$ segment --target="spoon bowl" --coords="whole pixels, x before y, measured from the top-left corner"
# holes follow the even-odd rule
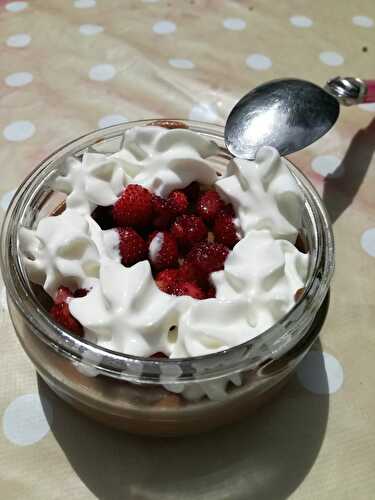
[[[235,106],[230,113],[225,126],[225,140],[227,148],[232,154],[239,158],[254,159],[257,151],[260,147],[266,145],[275,147],[281,155],[286,155],[299,150],[309,145],[325,134],[335,123],[339,115],[340,106],[338,100],[320,87],[310,82],[292,78],[290,79],[272,80],[257,87],[244,96]]]

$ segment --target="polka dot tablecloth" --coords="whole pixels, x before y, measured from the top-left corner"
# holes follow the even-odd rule
[[[375,404],[374,396],[375,318],[374,298],[375,294],[375,104],[342,109],[338,123],[328,135],[292,158],[321,192],[333,221],[337,250],[337,268],[332,288],[329,311],[319,341],[305,359],[280,398],[241,424],[196,438],[165,441],[141,439],[106,429],[80,416],[60,401],[36,376],[13,331],[8,314],[4,286],[0,282],[0,321],[2,346],[0,352],[0,495],[3,500],[20,499],[224,499],[325,499],[370,500],[375,498]],[[59,146],[95,128],[148,117],[182,117],[223,124],[232,106],[247,90],[267,79],[290,76],[301,77],[321,84],[337,74],[375,78],[375,8],[372,0],[313,2],[291,0],[287,2],[203,0],[37,0],[8,2],[0,0],[0,156],[1,160],[0,209],[2,217],[18,184],[35,165]]]

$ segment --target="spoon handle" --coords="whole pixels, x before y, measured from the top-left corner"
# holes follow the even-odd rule
[[[355,104],[375,102],[375,80],[364,80],[352,77],[342,77],[338,76],[328,81],[325,87],[325,90],[339,101],[339,103],[348,106],[354,105]]]
[[[375,80],[365,80],[363,81],[367,89],[367,91],[364,95],[363,100],[363,102],[367,103],[371,103],[375,102]]]

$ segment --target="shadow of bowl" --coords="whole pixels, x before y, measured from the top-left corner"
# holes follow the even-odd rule
[[[323,395],[312,394],[302,387],[294,375],[277,399],[260,409],[253,415],[238,423],[204,434],[180,438],[149,438],[132,435],[106,427],[82,415],[54,394],[42,379],[38,377],[39,394],[53,433],[71,465],[86,486],[101,500],[193,499],[198,500],[279,500],[287,498],[299,485],[312,467],[319,452],[325,434],[329,409],[328,382],[319,339],[312,348],[319,354],[315,356],[315,377],[319,378],[319,386]],[[319,331],[323,325],[329,302],[328,296],[318,326]]]
[[[53,408],[52,432],[73,468],[84,483],[98,498],[104,500],[137,499],[192,499],[273,500],[286,498],[296,489],[313,465],[324,437],[328,415],[329,399],[327,395],[317,397],[303,389],[295,378],[291,380],[278,399],[262,408],[257,413],[238,424],[201,435],[183,438],[144,438],[107,428],[82,415],[55,395],[38,376],[39,391],[42,403]],[[327,382],[322,355],[318,376]]]
[[[335,171],[326,177],[324,181],[323,200],[331,219],[332,225],[336,221],[349,206],[353,203],[369,169],[375,149],[375,117],[365,129],[360,129],[353,137],[342,161]]]

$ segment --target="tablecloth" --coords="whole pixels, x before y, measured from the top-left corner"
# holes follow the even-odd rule
[[[375,500],[375,402],[374,398],[375,314],[374,300],[375,284],[375,104],[370,104],[342,109],[338,123],[323,139],[291,157],[321,192],[333,221],[337,252],[337,266],[328,314],[320,339],[279,398],[242,423],[202,436],[173,440],[143,439],[107,429],[81,416],[58,399],[39,379],[18,342],[8,316],[4,285],[0,282],[0,418],[0,496],[2,500],[21,499],[212,499]],[[59,146],[88,131],[122,121],[154,117],[183,117],[222,124],[237,99],[257,84],[272,78],[294,76],[322,84],[333,75],[375,77],[375,7],[372,0],[261,1],[189,0],[37,0],[8,2],[0,0],[0,110],[1,218],[18,184],[35,165]]]

